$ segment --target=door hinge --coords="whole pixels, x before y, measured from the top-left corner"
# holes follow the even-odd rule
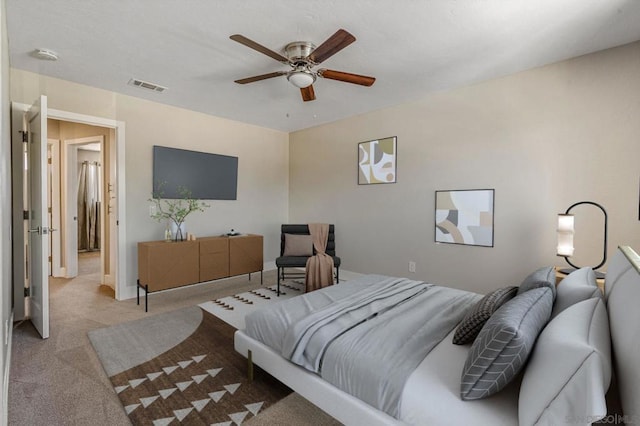
[[[23,213],[23,218],[24,220],[28,220],[29,218],[29,212],[28,210],[24,210]]]
[[[26,131],[20,131],[20,132],[22,135],[22,142],[24,143],[28,142],[28,132]]]
[[[48,256],[48,261],[51,262],[52,262],[52,256]]]
[[[50,158],[48,158],[48,164],[52,164],[52,159]]]
[[[52,213],[52,207],[48,207],[48,213]]]
[[[24,290],[24,297],[31,297],[31,291],[30,287],[25,287]]]

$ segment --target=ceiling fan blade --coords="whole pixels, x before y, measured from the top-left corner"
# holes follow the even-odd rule
[[[310,86],[304,88],[300,88],[303,101],[312,101],[316,99],[313,87],[313,85],[310,85]]]
[[[308,59],[316,64],[318,64],[322,62],[346,47],[355,41],[355,37],[344,29],[340,29],[317,48],[309,55]]]
[[[241,84],[245,84],[254,82],[271,78],[276,77],[287,74],[287,72],[283,71],[277,71],[279,72],[274,72],[266,74],[250,77],[238,80],[235,80],[236,83]]]
[[[319,75],[324,78],[346,82],[365,86],[369,86],[373,85],[376,79],[373,77],[366,76],[349,73],[338,71],[326,69],[317,70]]]
[[[285,57],[275,52],[270,49],[263,46],[258,43],[251,40],[239,34],[230,35],[230,39],[235,41],[246,46],[266,55],[280,62],[288,63],[288,59]]]

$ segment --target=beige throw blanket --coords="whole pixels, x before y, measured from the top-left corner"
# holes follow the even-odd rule
[[[332,285],[333,285],[333,269],[334,267],[333,258],[325,253],[328,240],[329,228],[328,224],[316,224],[308,224],[309,229],[316,252],[316,255],[310,257],[307,261],[306,265],[305,282],[306,292],[308,292]]]

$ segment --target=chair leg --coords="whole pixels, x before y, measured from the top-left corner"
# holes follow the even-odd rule
[[[336,283],[338,284],[340,282],[339,279],[339,267],[336,267]]]
[[[281,281],[280,270],[281,268],[278,267],[277,272],[277,294],[278,298],[280,294],[280,279]]]

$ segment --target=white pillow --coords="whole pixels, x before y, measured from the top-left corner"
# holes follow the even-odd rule
[[[581,301],[594,297],[602,297],[602,293],[597,285],[595,273],[591,267],[585,267],[574,271],[562,280],[557,286],[556,299],[554,303],[552,314],[552,319],[565,309],[570,306]]]
[[[539,336],[524,373],[519,396],[519,425],[547,424],[588,425],[606,416],[607,412],[605,396],[611,381],[612,367],[608,318],[605,306],[601,298],[591,298],[568,307],[549,323]]]

